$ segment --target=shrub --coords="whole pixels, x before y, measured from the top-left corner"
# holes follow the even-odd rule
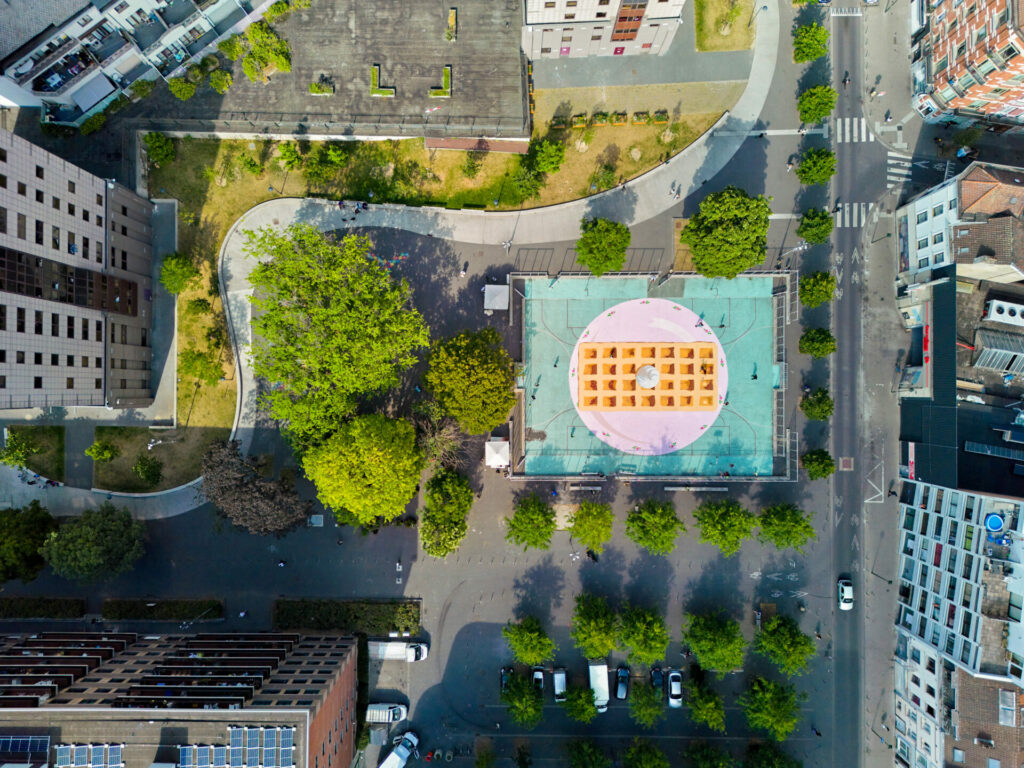
[[[170,138],[159,132],[148,132],[143,138],[149,160],[155,167],[159,167],[163,164],[169,163],[174,161],[176,157],[176,152],[174,144]]]
[[[268,23],[272,23],[278,19],[287,16],[291,9],[287,0],[276,0],[276,2],[272,3],[264,13],[264,20]]]
[[[304,161],[303,157],[298,148],[297,144],[293,142],[285,142],[279,145],[279,153],[282,164],[286,170],[295,170],[301,168]]]
[[[228,38],[218,43],[217,47],[229,60],[234,61],[241,57],[245,52],[245,48],[241,37],[237,34],[233,34]]]
[[[336,631],[377,635],[385,635],[395,631],[415,634],[420,631],[420,602],[411,600],[329,600],[307,599],[278,599],[273,605],[273,627],[278,630],[308,629],[322,631]]]
[[[190,314],[199,315],[204,315],[212,313],[212,307],[210,301],[205,298],[196,298],[188,301],[187,306],[187,310]]]
[[[74,598],[16,597],[0,598],[0,619],[50,618],[55,619],[76,619],[81,618],[85,615],[86,605],[84,599]]]
[[[467,517],[473,502],[473,493],[468,481],[461,475],[450,470],[442,470],[429,479],[426,486],[426,501],[420,525],[421,540],[425,552],[430,556],[443,558],[457,550],[468,530]]]
[[[182,101],[186,101],[193,97],[196,91],[197,87],[195,83],[189,81],[184,78],[179,77],[168,80],[168,87],[172,95]]]
[[[106,117],[104,113],[100,112],[92,115],[85,120],[81,125],[79,129],[81,135],[86,136],[90,135],[98,131],[105,125]]]
[[[225,70],[218,69],[210,74],[209,82],[211,87],[218,93],[222,95],[226,93],[233,84],[233,77],[231,73]]]
[[[809,150],[803,155],[795,172],[801,183],[811,185],[826,184],[836,172],[836,156],[832,151],[818,148]]]
[[[828,241],[834,226],[834,220],[832,215],[828,210],[813,208],[804,213],[796,233],[810,244],[820,244]]]
[[[820,271],[801,276],[799,283],[799,300],[802,305],[809,308],[813,308],[832,300],[836,286],[836,277],[829,272]]]
[[[256,177],[264,172],[264,166],[259,163],[255,158],[246,155],[241,157],[239,161],[242,169]]]
[[[264,66],[256,57],[249,53],[246,53],[242,60],[243,73],[247,76],[250,81],[255,82],[265,82],[266,78],[264,72]]]
[[[155,86],[155,82],[151,80],[141,78],[132,83],[129,88],[135,96],[141,99],[150,95]]]
[[[162,478],[162,463],[157,459],[144,454],[140,454],[133,465],[132,470],[143,482],[150,486],[155,486]]]
[[[829,393],[829,389],[819,388],[801,398],[800,408],[807,418],[812,420],[827,421],[831,416],[834,410],[834,403]]]
[[[199,65],[204,73],[210,73],[220,68],[220,62],[215,55],[207,55],[202,58]]]
[[[202,67],[196,63],[187,67],[186,70],[185,77],[188,82],[200,85],[204,82],[206,73]]]
[[[804,331],[799,341],[798,349],[801,354],[809,354],[816,358],[824,358],[836,351],[836,340],[830,331],[825,328],[809,328]]]
[[[807,452],[801,456],[801,462],[807,472],[809,479],[813,480],[825,478],[829,476],[835,472],[835,463],[833,458],[825,449],[816,449]]]
[[[333,87],[328,83],[320,81],[314,81],[309,84],[308,89],[310,94],[318,95],[329,94],[333,93]]]
[[[819,85],[810,88],[801,93],[798,99],[798,109],[800,120],[806,123],[816,123],[822,121],[830,115],[836,106],[838,94],[834,89],[826,85]]]
[[[83,452],[88,456],[96,463],[106,463],[111,461],[118,457],[121,453],[120,449],[116,444],[98,439]]]

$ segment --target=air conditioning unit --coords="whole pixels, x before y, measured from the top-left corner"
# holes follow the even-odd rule
[[[991,300],[987,302],[983,319],[1013,325],[1024,328],[1024,305],[997,300]]]

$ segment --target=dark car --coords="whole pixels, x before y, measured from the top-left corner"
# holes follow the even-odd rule
[[[628,667],[622,665],[618,667],[616,674],[616,682],[615,697],[621,700],[625,700],[628,695],[628,686],[630,674]]]
[[[660,667],[653,667],[650,671],[650,679],[652,687],[659,693],[663,691],[664,683],[664,676]]]
[[[510,679],[513,673],[513,669],[509,667],[501,668],[500,673],[500,687],[501,693],[505,693],[508,689]]]

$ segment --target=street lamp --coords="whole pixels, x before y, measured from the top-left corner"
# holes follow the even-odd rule
[[[755,12],[748,23],[748,29],[752,25],[755,19],[756,19],[760,12],[769,10],[767,5],[761,5]]]

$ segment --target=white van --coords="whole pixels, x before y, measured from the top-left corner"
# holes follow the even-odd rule
[[[399,722],[407,718],[407,707],[399,704],[377,703],[377,704],[368,704],[365,719],[367,723],[374,723],[378,724],[383,723],[389,724]]]
[[[602,713],[607,710],[609,699],[608,670],[607,663],[603,660],[591,660],[588,662],[590,686],[594,693],[594,700],[598,712]]]
[[[554,698],[555,702],[564,702],[566,698],[566,670],[563,668],[555,668],[552,675]]]

